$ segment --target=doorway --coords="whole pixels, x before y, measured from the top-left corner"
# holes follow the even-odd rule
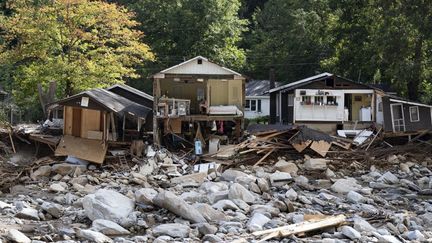
[[[73,108],[72,121],[72,136],[77,137],[81,137],[81,113],[82,109],[80,108]]]
[[[345,94],[344,97],[344,108],[348,110],[348,121],[352,121],[352,94]]]
[[[403,105],[399,103],[400,104],[391,104],[391,114],[392,118],[393,132],[404,132],[405,130],[405,126],[403,109]]]

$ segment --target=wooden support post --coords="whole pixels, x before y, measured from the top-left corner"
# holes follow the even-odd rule
[[[117,141],[117,132],[115,124],[115,121],[113,112],[110,112],[110,117],[111,127],[112,131],[113,141]]]
[[[236,119],[236,121],[235,132],[237,141],[239,141],[241,136],[241,125],[242,121],[241,123],[242,120],[240,119]]]
[[[122,141],[126,140],[125,139],[125,134],[126,120],[126,115],[123,115],[123,119],[122,130],[123,131],[122,134]]]
[[[156,146],[160,146],[159,127],[157,116],[158,106],[160,94],[160,80],[157,78],[156,77],[153,81],[153,94],[154,98],[153,105],[153,142]]]

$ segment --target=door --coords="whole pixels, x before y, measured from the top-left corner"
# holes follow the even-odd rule
[[[352,94],[345,94],[344,97],[344,108],[348,110],[348,120],[351,121],[352,121]]]
[[[72,123],[72,136],[79,137],[81,136],[81,113],[82,109],[80,108],[73,108],[73,113],[72,118],[73,116]]]
[[[393,132],[401,132],[405,131],[405,126],[403,109],[403,105],[401,104],[391,104],[391,112],[393,128]]]

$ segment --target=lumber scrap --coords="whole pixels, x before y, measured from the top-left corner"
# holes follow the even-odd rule
[[[312,142],[311,140],[307,140],[309,141],[298,143],[292,143],[291,141],[291,145],[295,148],[296,151],[300,153],[309,146]]]
[[[251,233],[255,236],[267,235],[258,242],[263,242],[273,238],[280,237],[286,237],[290,235],[298,234],[329,227],[338,225],[343,223],[346,221],[346,217],[343,215],[336,216],[331,216],[321,219],[307,221],[300,223],[294,224],[266,230]]]
[[[319,154],[323,157],[325,157],[331,146],[331,143],[329,143],[325,141],[313,141],[311,145],[310,146],[311,149]]]
[[[274,152],[275,148],[272,149],[268,152],[259,160],[253,165],[256,166],[259,164],[265,159],[273,152]]]

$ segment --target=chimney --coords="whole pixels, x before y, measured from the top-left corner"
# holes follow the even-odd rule
[[[275,87],[275,71],[273,67],[271,68],[270,69],[269,75],[270,85],[270,89],[276,88]]]

